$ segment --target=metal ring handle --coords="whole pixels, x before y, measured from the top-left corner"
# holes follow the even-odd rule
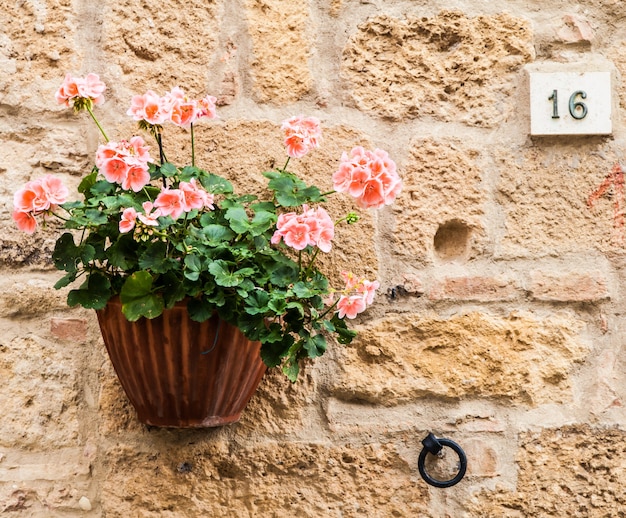
[[[424,444],[427,441],[419,456],[418,463],[418,467],[421,477],[430,485],[440,488],[447,488],[456,485],[465,475],[467,467],[467,459],[465,453],[458,444],[451,440],[443,438],[436,439],[431,433],[423,442]],[[444,481],[432,478],[425,470],[425,460],[428,453],[436,454],[441,450],[444,445],[455,451],[459,459],[459,470],[454,478]],[[435,441],[434,451],[430,441]]]

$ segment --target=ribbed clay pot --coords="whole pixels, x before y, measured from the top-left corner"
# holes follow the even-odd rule
[[[239,329],[222,320],[216,315],[202,323],[192,321],[188,316],[185,301],[170,309],[166,309],[161,316],[153,319],[142,318],[135,322],[129,322],[122,313],[120,300],[116,297],[97,313],[102,335],[112,363],[123,388],[136,411],[141,422],[154,426],[187,428],[220,426],[238,421],[243,410],[259,385],[266,368],[260,357],[260,343],[248,340]]]

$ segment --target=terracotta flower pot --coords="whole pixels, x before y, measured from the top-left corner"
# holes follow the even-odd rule
[[[135,322],[128,322],[122,313],[119,298],[114,298],[97,314],[103,338],[111,360],[123,388],[137,412],[140,421],[149,425],[169,427],[212,427],[236,422],[257,388],[266,368],[260,357],[260,343],[250,341],[235,327],[223,321],[216,315],[201,324],[188,318],[186,303],[180,303],[154,319],[142,318]]]

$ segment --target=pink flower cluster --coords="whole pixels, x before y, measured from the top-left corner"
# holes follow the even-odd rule
[[[179,218],[183,213],[188,212],[194,209],[201,209],[206,208],[210,210],[214,209],[214,195],[206,191],[194,178],[189,182],[180,182],[178,189],[164,188],[157,197],[153,205],[160,209],[161,215],[170,216],[175,220]]]
[[[294,212],[281,214],[278,218],[277,223],[277,229],[271,239],[271,244],[278,244],[282,239],[286,245],[297,250],[302,250],[309,246],[316,246],[325,253],[331,250],[331,241],[334,236],[334,223],[324,208],[320,207],[316,209],[309,208],[306,204],[302,205],[304,211],[301,215]]]
[[[74,77],[69,74],[67,74],[62,84],[55,95],[56,99],[59,104],[64,104],[69,107],[72,102],[72,104],[79,99],[89,99],[96,105],[103,103],[104,99],[103,93],[106,89],[106,85],[102,82],[97,74],[91,73],[84,78],[78,77]]]
[[[346,286],[337,304],[339,318],[345,318],[354,319],[358,314],[363,312],[367,307],[373,303],[376,289],[378,289],[380,285],[378,281],[369,281],[364,278],[357,278],[352,272],[342,272],[342,276],[346,282]]]
[[[150,175],[148,171],[148,163],[152,161],[143,137],[135,136],[128,141],[124,140],[117,142],[110,141],[99,146],[96,155],[96,165],[103,174],[108,182],[120,184],[126,190],[140,191],[150,180]]]
[[[287,155],[292,158],[300,158],[319,146],[321,142],[321,130],[319,118],[311,117],[305,117],[301,115],[284,120],[281,127],[284,133],[284,144],[286,148]]]
[[[25,186],[14,194],[14,209],[12,216],[19,229],[29,234],[33,233],[37,226],[36,216],[56,209],[58,205],[64,203],[67,199],[69,192],[67,188],[60,179],[52,175],[48,175],[33,181],[27,182]]]
[[[175,87],[162,97],[151,90],[142,95],[133,96],[131,106],[127,112],[135,121],[145,121],[152,125],[159,125],[169,121],[181,127],[187,127],[204,117],[213,118],[217,117],[215,104],[216,98],[212,96],[207,96],[199,100],[189,99],[181,88]]]
[[[377,149],[370,151],[359,146],[352,149],[350,154],[343,153],[338,171],[333,174],[333,188],[339,192],[346,192],[355,198],[358,206],[362,208],[380,208],[393,202],[401,190],[402,182],[396,171],[396,165],[385,150]]]
[[[130,231],[135,227],[137,218],[145,225],[150,226],[157,226],[158,224],[157,218],[162,215],[159,209],[153,211],[153,204],[150,202],[144,202],[142,205],[144,212],[143,214],[139,213],[132,207],[125,209],[122,214],[119,225],[119,229],[121,233],[126,233]]]
[[[120,233],[126,233],[135,228],[137,219],[146,226],[158,226],[157,218],[161,216],[170,216],[175,219],[185,212],[189,212],[194,209],[214,209],[214,195],[206,191],[203,187],[198,185],[197,180],[193,179],[189,182],[180,182],[179,189],[163,188],[157,197],[154,203],[146,202],[142,205],[144,213],[139,213],[132,207],[124,210],[120,220],[119,227]]]

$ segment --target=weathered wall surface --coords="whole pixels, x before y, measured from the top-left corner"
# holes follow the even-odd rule
[[[545,517],[626,517],[626,350],[626,256],[623,183],[616,182],[589,207],[588,200],[625,154],[626,3],[616,0],[595,0],[579,5],[550,0],[507,1],[209,0],[187,1],[0,0],[0,513],[10,517],[271,517]],[[10,222],[13,190],[26,181],[53,171],[75,185],[89,168],[100,136],[87,119],[55,104],[54,93],[66,73],[97,72],[108,85],[107,103],[98,111],[109,132],[124,137],[133,128],[124,115],[131,96],[151,88],[161,93],[178,84],[197,97],[210,93],[219,99],[221,120],[198,128],[199,162],[243,186],[259,187],[261,171],[284,157],[278,129],[283,118],[300,113],[318,116],[326,129],[324,146],[294,166],[326,187],[342,152],[358,144],[386,148],[397,162],[406,187],[395,206],[365,217],[360,228],[342,231],[341,246],[327,262],[336,272],[347,263],[379,277],[382,287],[374,307],[357,323],[362,334],[349,348],[336,345],[293,386],[277,373],[268,374],[239,424],[196,432],[150,429],[138,424],[109,364],[93,312],[67,309],[64,294],[51,288],[58,277],[48,260],[55,239],[45,232],[26,238]],[[610,137],[530,138],[527,65],[548,61],[570,64],[603,61],[613,66],[614,130]],[[456,440],[468,452],[467,478],[451,489],[434,489],[422,482],[416,466],[422,440],[430,432]],[[185,137],[171,139],[181,160],[189,153]]]

